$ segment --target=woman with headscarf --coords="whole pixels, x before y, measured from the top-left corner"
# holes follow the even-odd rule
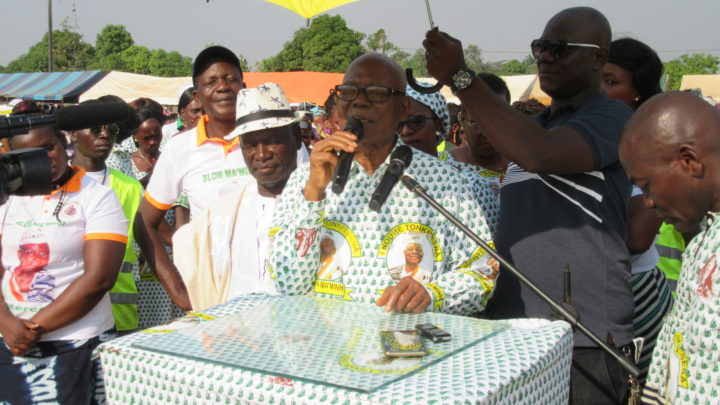
[[[398,123],[397,132],[401,138],[402,142],[416,149],[434,156],[458,169],[458,174],[465,177],[470,183],[475,197],[481,206],[487,219],[490,230],[494,235],[499,215],[499,205],[490,185],[486,179],[482,177],[468,165],[457,161],[447,152],[437,152],[437,145],[443,141],[450,128],[450,121],[446,99],[438,92],[427,94],[420,93],[407,85],[406,94],[411,100],[411,107],[408,116],[405,120]],[[429,84],[419,83],[428,88]]]

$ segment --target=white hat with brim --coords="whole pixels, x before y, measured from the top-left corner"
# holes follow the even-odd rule
[[[247,133],[267,129],[281,127],[296,123],[302,119],[303,114],[292,110],[282,89],[277,83],[268,82],[254,88],[242,89],[238,94],[236,108],[236,129],[223,138],[229,140]]]

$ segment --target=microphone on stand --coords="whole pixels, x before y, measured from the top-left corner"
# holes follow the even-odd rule
[[[463,232],[474,242],[481,246],[489,254],[494,258],[531,290],[550,306],[553,311],[562,316],[565,320],[584,334],[597,345],[611,355],[631,374],[636,377],[639,376],[640,372],[636,365],[631,362],[627,358],[598,337],[578,320],[578,315],[564,306],[557,303],[486,243],[471,230],[461,222],[434,199],[428,195],[424,188],[415,180],[407,175],[400,177],[403,184],[407,189],[423,199]]]
[[[370,209],[379,212],[395,185],[403,174],[405,169],[409,166],[412,159],[412,151],[410,147],[406,145],[400,145],[390,156],[390,162],[379,184],[373,193],[369,205]]]
[[[332,191],[336,194],[341,194],[345,187],[349,174],[354,154],[343,151],[341,151],[339,155],[339,159],[334,171],[332,185]],[[350,118],[343,129],[343,131],[350,132],[357,136],[358,141],[363,137],[363,124],[358,118]]]

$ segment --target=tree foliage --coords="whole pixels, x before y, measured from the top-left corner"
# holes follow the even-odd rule
[[[104,57],[122,52],[135,44],[131,34],[126,29],[124,25],[106,25],[96,37],[95,52],[97,57]]]
[[[689,55],[685,54],[676,59],[670,61],[664,64],[664,73],[668,74],[669,78],[668,83],[668,90],[679,90],[683,76],[691,74],[715,74],[718,70],[720,63],[719,57],[702,53]]]
[[[94,48],[88,43],[83,40],[81,34],[65,30],[53,30],[53,71],[69,71],[84,70],[94,56]],[[48,72],[48,36],[46,32],[41,41],[32,46],[27,53],[10,62],[5,70],[8,72]]]
[[[183,56],[175,51],[168,52],[161,49],[151,50],[143,46],[135,44],[131,34],[121,25],[106,25],[97,36],[95,47],[84,41],[82,35],[76,32],[77,27],[63,21],[61,30],[53,31],[53,45],[54,71],[102,70],[107,71],[115,70],[160,76],[187,76],[191,74],[191,59]],[[47,52],[48,46],[47,33],[42,40],[31,47],[27,54],[21,56],[7,65],[4,72],[40,72],[47,71]]]
[[[300,29],[295,32],[291,41],[285,43],[284,48],[275,56],[263,60],[262,71],[283,71],[300,70],[330,72],[344,72],[351,61],[362,54],[364,49],[361,44],[364,34],[348,28],[344,18],[337,16],[321,15],[313,20],[310,27]]]
[[[533,74],[537,72],[536,62],[532,56],[529,56],[521,61],[516,59],[506,61],[502,61],[498,68],[494,73],[498,75],[512,75]]]
[[[366,37],[365,46],[367,52],[377,52],[386,55],[390,56],[400,50],[396,45],[389,41],[386,33],[384,29],[380,29],[372,34]]]

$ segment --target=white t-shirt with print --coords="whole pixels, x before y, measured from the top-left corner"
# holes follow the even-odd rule
[[[84,241],[93,239],[110,240],[127,243],[128,222],[112,189],[97,183],[88,177],[82,169],[75,167],[77,173],[64,185],[65,193],[59,190],[49,195],[41,196],[11,196],[6,204],[0,207],[2,255],[3,272],[2,289],[6,305],[15,316],[25,319],[29,319],[60,296],[70,284],[84,273]],[[109,298],[106,293],[98,304],[87,314],[73,323],[42,335],[40,341],[90,339],[115,326]],[[54,213],[62,197],[62,202],[58,215],[60,223]]]
[[[205,125],[209,118],[203,115],[195,129],[175,135],[169,140],[156,165],[146,191],[145,198],[155,207],[162,210],[168,210],[183,190],[187,194],[191,211],[197,212],[206,208],[226,192],[247,183],[251,178],[245,164],[238,141],[229,142],[219,138],[207,138]]]

